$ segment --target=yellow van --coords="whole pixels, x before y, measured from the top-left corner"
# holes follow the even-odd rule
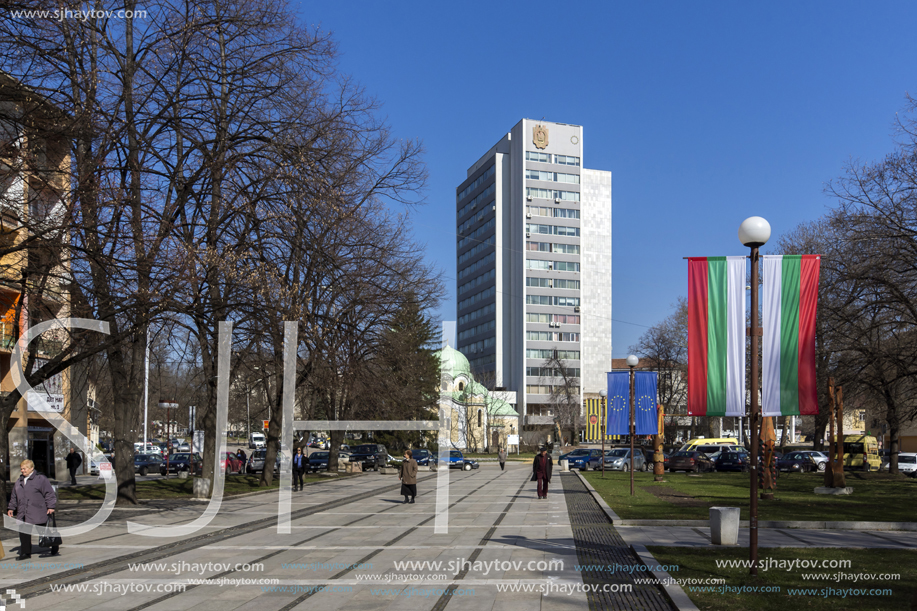
[[[697,451],[698,446],[714,445],[725,446],[733,446],[738,445],[738,440],[735,438],[697,438],[687,441],[678,451]]]
[[[847,469],[862,469],[868,471],[878,471],[881,465],[881,460],[878,450],[878,442],[875,437],[866,435],[846,435],[843,440],[844,451],[843,460],[843,466]]]

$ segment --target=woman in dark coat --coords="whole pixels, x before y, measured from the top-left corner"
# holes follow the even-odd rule
[[[416,488],[418,468],[417,462],[413,459],[411,450],[405,450],[404,455],[404,460],[401,465],[399,478],[402,480],[401,493],[404,497],[404,503],[413,503],[417,493],[417,488]]]
[[[532,481],[537,481],[537,490],[538,498],[546,498],[548,490],[548,485],[550,481],[552,473],[552,460],[547,454],[547,450],[542,448],[540,454],[535,457],[533,464],[533,472]]]
[[[8,515],[26,523],[36,525],[45,525],[48,521],[50,515],[54,513],[56,505],[56,496],[47,478],[34,470],[34,463],[30,460],[26,460],[21,463],[21,476],[14,484],[10,501],[8,507]],[[31,534],[20,532],[20,550],[16,560],[23,560],[31,558],[32,545],[31,540]],[[51,555],[57,555],[59,548],[56,546],[51,548]]]

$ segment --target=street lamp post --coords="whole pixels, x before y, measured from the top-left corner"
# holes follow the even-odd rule
[[[600,393],[602,404],[602,419],[600,429],[602,444],[602,453],[601,457],[602,471],[602,476],[604,479],[605,473],[605,448],[606,426],[606,406],[607,390],[603,389]]]
[[[750,575],[757,576],[758,544],[758,508],[757,504],[759,436],[758,428],[760,415],[758,401],[758,338],[759,334],[758,319],[758,270],[759,248],[765,244],[770,237],[771,229],[769,223],[764,219],[756,216],[747,218],[740,226],[738,236],[742,244],[750,248],[751,270],[750,326],[749,333],[751,340],[749,431],[751,439],[750,474],[750,516],[749,520]]]
[[[627,364],[630,368],[629,383],[630,406],[629,423],[630,449],[630,490],[631,496],[634,496],[634,466],[635,462],[634,458],[635,450],[634,444],[635,430],[635,408],[634,367],[639,363],[639,359],[634,355],[629,355],[626,360]]]
[[[166,472],[165,477],[168,478],[170,465],[170,456],[172,448],[167,444],[171,444],[171,409],[178,409],[178,403],[171,401],[160,400],[157,406],[161,409],[165,408],[167,412],[167,427],[166,431],[167,447],[170,451],[166,458]]]

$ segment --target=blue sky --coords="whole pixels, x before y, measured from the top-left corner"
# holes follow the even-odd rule
[[[904,107],[906,92],[917,94],[916,4],[907,2],[591,2],[568,3],[516,2],[292,2],[304,21],[332,32],[341,49],[340,66],[382,102],[395,137],[422,139],[430,177],[423,207],[413,216],[416,235],[426,246],[428,260],[443,271],[450,292],[436,317],[455,320],[455,190],[467,168],[522,117],[584,125],[584,166],[613,172],[613,357],[624,357],[645,328],[667,317],[676,298],[687,292],[687,266],[682,256],[745,255],[736,233],[743,218],[760,214],[772,223],[772,240],[803,222],[819,218],[833,202],[823,193],[825,183],[841,175],[846,162],[877,160],[892,149],[895,115]]]

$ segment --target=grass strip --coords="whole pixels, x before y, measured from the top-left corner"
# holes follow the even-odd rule
[[[681,587],[699,609],[706,611],[785,611],[789,609],[804,609],[808,611],[909,611],[917,600],[917,551],[901,549],[848,550],[835,548],[759,548],[759,575],[751,578],[748,567],[737,564],[749,561],[748,548],[696,548],[652,546],[648,548],[660,565],[677,566],[678,570],[668,570],[672,578],[680,580],[693,579],[701,582]],[[722,579],[725,583],[717,586],[703,583],[710,579]]]

